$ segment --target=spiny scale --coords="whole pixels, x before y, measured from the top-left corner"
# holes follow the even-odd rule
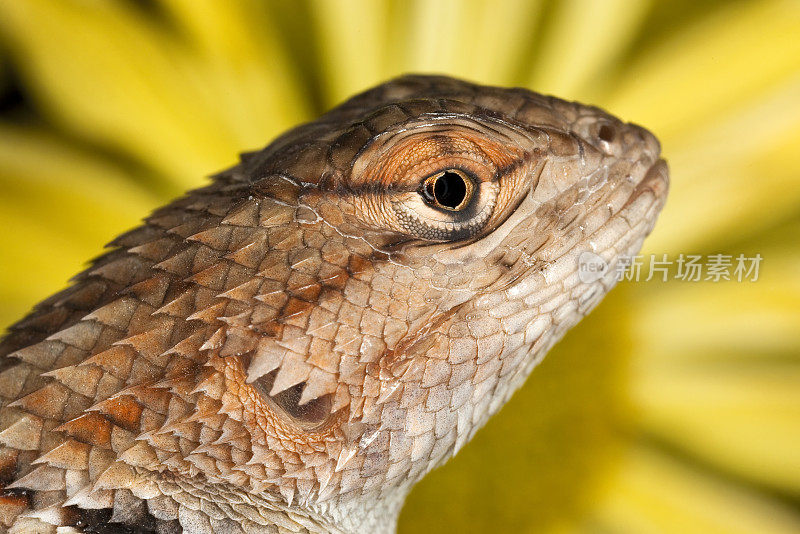
[[[65,290],[39,304],[30,315],[12,327],[0,346],[4,358],[0,378],[0,530],[12,532],[128,532],[189,533],[390,532],[410,486],[461,448],[522,382],[546,351],[614,285],[613,268],[621,255],[635,253],[652,226],[666,196],[667,174],[653,135],[593,108],[521,90],[484,87],[443,77],[407,76],[366,91],[313,122],[290,131],[201,188],[154,212],[141,226],[122,235]],[[420,183],[450,168],[472,181],[463,213],[431,204],[420,195]],[[582,283],[577,274],[577,255],[588,248],[608,262],[610,274]]]

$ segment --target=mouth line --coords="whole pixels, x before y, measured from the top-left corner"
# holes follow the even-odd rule
[[[656,201],[663,203],[668,192],[669,186],[669,180],[668,167],[664,158],[659,158],[647,171],[639,182],[635,187],[627,201],[620,210],[620,213],[642,195],[648,192],[652,193]]]
[[[647,170],[631,192],[630,196],[616,212],[612,214],[611,219],[618,217],[627,218],[629,210],[638,199],[649,192],[654,196],[649,204],[650,209],[657,203],[656,213],[661,210],[665,202],[668,191],[669,181],[668,167],[666,161],[662,158],[658,158]],[[577,247],[571,250],[565,251],[557,257],[550,259],[547,263],[554,263],[575,252]],[[602,227],[590,234],[584,236],[584,244],[603,231]],[[514,279],[506,281],[509,287],[525,275],[520,272]],[[541,262],[537,261],[528,265],[533,269],[537,266],[541,267]],[[650,230],[655,223],[655,217],[650,221]],[[527,192],[524,198],[528,197]],[[646,233],[650,232],[649,228]]]

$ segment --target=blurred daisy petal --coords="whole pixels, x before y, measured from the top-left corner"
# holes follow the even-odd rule
[[[234,161],[242,147],[234,134],[235,127],[225,121],[216,93],[203,86],[203,76],[199,76],[195,56],[167,33],[165,28],[122,3],[104,3],[91,6],[71,1],[54,2],[43,0],[25,2],[6,2],[0,5],[0,26],[10,38],[10,46],[21,58],[18,67],[29,80],[49,113],[64,125],[80,134],[113,146],[141,159],[167,175],[183,188],[197,184],[198,178]],[[278,80],[287,73],[277,70],[269,74]],[[281,127],[279,119],[271,123],[272,129]],[[273,105],[291,106],[291,99]],[[298,115],[289,108],[285,117]]]
[[[405,51],[405,70],[444,73],[463,76],[483,83],[514,84],[521,62],[527,57],[527,44],[531,43],[536,33],[541,7],[541,1],[515,0],[500,2],[487,0],[447,1],[428,2],[423,0],[403,4],[411,9],[408,33],[405,40],[393,40],[393,47],[399,50],[398,57]]]
[[[674,177],[668,202],[657,229],[646,245],[648,251],[673,253],[699,249],[735,234],[737,239],[754,233],[797,211],[800,206],[800,160],[796,155],[800,142],[800,77],[794,77],[788,82],[731,112],[728,116],[665,142],[664,152],[667,157]]]
[[[545,29],[545,39],[534,63],[530,65],[531,75],[528,86],[536,90],[576,99],[580,89],[582,99],[597,93],[587,86],[591,83],[605,85],[607,75],[605,71],[635,35],[638,28],[651,3],[646,1],[617,0],[601,2],[589,0],[570,0],[556,4],[556,12]]]
[[[797,356],[800,344],[800,255],[794,246],[800,235],[800,225],[796,224],[762,234],[745,248],[753,249],[745,257],[762,256],[757,281],[723,281],[712,283],[673,282],[639,294],[633,328],[634,346],[633,403],[640,410],[641,424],[650,432],[709,462],[748,478],[794,493],[800,493],[800,430],[800,360]]]
[[[727,353],[732,361],[739,354],[750,355],[755,359],[763,359],[765,353],[784,354],[800,350],[800,280],[800,269],[797,265],[776,264],[775,258],[764,255],[758,281],[706,283],[674,282],[662,291],[647,293],[637,299],[633,330],[636,342],[635,352],[648,362],[663,360],[672,361],[699,358],[712,354]]]
[[[31,306],[31,302],[45,297],[65,285],[68,276],[78,271],[88,259],[98,254],[104,244],[120,232],[133,226],[147,213],[164,200],[130,181],[130,172],[67,145],[57,139],[41,132],[3,126],[0,130],[0,186],[4,192],[0,200],[0,226],[14,231],[3,232],[3,260],[0,264],[0,323],[7,324],[18,318]]]
[[[609,91],[608,108],[626,118],[646,125],[666,141],[685,132],[710,123],[729,109],[749,100],[757,100],[763,92],[795,75],[800,67],[800,41],[797,37],[797,29],[800,25],[800,3],[793,0],[767,0],[759,2],[731,3],[714,15],[700,20],[684,31],[677,32],[657,50],[642,52],[642,59],[628,68],[615,87]]]
[[[629,457],[623,461],[617,480],[611,485],[592,518],[588,532],[612,532],[620,534],[790,534],[800,531],[800,519],[789,510],[745,490],[738,489],[728,483],[703,474],[661,454],[644,448],[631,450]]]
[[[313,0],[313,22],[315,30],[319,33],[320,43],[321,65],[326,85],[325,89],[327,105],[332,106],[342,99],[377,83],[387,76],[383,63],[386,42],[385,35],[392,24],[398,24],[389,15],[389,8],[385,2],[377,2],[373,0],[346,0],[334,2],[327,0]]]
[[[769,367],[754,365],[737,365],[730,363],[720,365],[652,365],[639,369],[633,380],[635,401],[641,412],[641,423],[646,431],[701,458],[705,461],[741,476],[796,494],[800,494],[800,427],[796,422],[800,420],[800,365],[773,365]]]
[[[193,73],[197,80],[194,84],[198,91],[204,91],[206,100],[214,102],[212,113],[218,113],[235,138],[234,142],[241,148],[260,148],[271,138],[310,114],[307,103],[308,98],[298,81],[285,49],[278,37],[274,22],[255,0],[161,0],[173,20],[190,38],[191,44],[197,51],[191,57],[197,70]]]
[[[406,5],[411,8],[408,23],[408,41],[399,43],[407,55],[406,59],[411,69],[423,72],[445,72],[455,70],[463,72],[464,58],[463,53],[469,46],[469,41],[478,38],[473,32],[479,24],[474,16],[480,9],[479,3],[475,1],[442,0],[434,2],[415,1]],[[484,44],[491,48],[491,43]],[[464,39],[468,34],[470,39]]]

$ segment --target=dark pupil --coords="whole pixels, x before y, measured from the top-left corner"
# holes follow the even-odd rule
[[[436,177],[433,182],[428,184],[428,195],[438,204],[446,208],[454,209],[461,205],[465,198],[467,193],[466,185],[462,176],[455,172],[447,171]]]

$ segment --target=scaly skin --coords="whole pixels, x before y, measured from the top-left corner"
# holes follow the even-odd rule
[[[392,532],[406,494],[425,474],[457,452],[518,388],[549,348],[614,286],[617,259],[637,252],[665,201],[668,179],[656,139],[642,128],[622,122],[598,109],[516,89],[484,87],[443,77],[406,76],[360,94],[315,121],[292,130],[202,187],[156,211],[138,228],[123,235],[68,288],[39,304],[28,317],[14,325],[2,344],[0,470],[6,490],[0,498],[0,522],[11,532],[82,532]],[[577,256],[591,250],[609,262],[608,274],[590,284],[579,281]]]

